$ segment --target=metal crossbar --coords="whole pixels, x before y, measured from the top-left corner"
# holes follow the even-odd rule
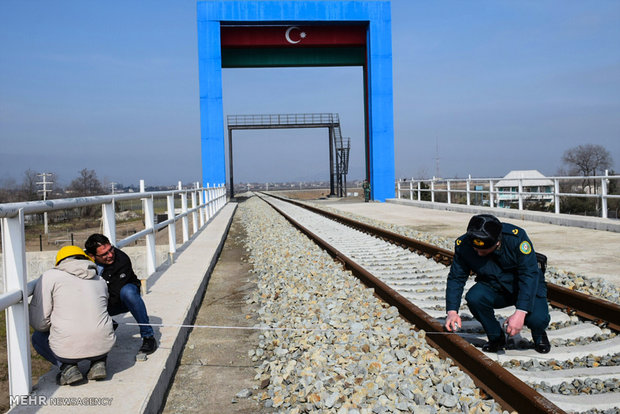
[[[307,126],[316,125],[339,124],[339,118],[338,114],[330,113],[308,113],[304,114],[265,114],[243,115],[231,115],[227,116],[227,123],[229,127],[252,126],[285,126],[302,125]]]

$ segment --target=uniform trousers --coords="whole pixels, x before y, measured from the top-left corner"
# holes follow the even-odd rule
[[[485,283],[478,282],[469,290],[465,297],[468,306],[473,315],[482,325],[487,335],[489,341],[498,341],[503,334],[503,330],[496,318],[494,309],[504,308],[515,304],[517,299],[516,294],[512,294],[508,292],[502,292],[491,286]],[[547,301],[546,297],[542,297],[536,296],[531,311],[527,313],[524,323],[531,331],[534,342],[538,344],[548,325],[550,320]]]

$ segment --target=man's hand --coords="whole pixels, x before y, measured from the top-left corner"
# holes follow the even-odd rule
[[[516,310],[511,316],[507,318],[505,322],[506,328],[506,332],[511,336],[518,334],[521,330],[524,324],[524,320],[527,313],[521,310]]]
[[[447,312],[447,316],[445,322],[445,327],[448,331],[453,332],[457,331],[456,330],[461,328],[462,324],[461,319],[457,312],[457,311],[452,310]]]

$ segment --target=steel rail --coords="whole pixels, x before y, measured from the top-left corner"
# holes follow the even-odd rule
[[[552,306],[591,321],[600,325],[620,332],[620,305],[609,301],[559,286],[546,281],[548,300]],[[275,195],[269,193],[269,196],[288,202],[357,229],[366,233],[374,235],[385,240],[424,254],[445,265],[450,265],[454,256],[452,251],[445,249],[401,235],[391,231],[368,225],[340,215],[323,210],[319,208]]]
[[[352,260],[267,200],[263,199],[293,225],[341,263],[365,284],[373,289],[378,296],[390,305],[397,307],[401,315],[418,329],[426,331],[426,340],[444,356],[448,356],[467,373],[471,376],[476,384],[505,408],[522,412],[553,413],[566,413],[543,396],[457,335],[448,335],[443,332],[443,326],[432,317]],[[291,200],[281,199],[287,202]]]

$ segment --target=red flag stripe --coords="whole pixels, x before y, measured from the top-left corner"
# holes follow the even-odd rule
[[[366,26],[295,26],[221,26],[221,46],[226,48],[243,47],[267,47],[280,46],[284,47],[325,46],[362,46],[366,44]]]

